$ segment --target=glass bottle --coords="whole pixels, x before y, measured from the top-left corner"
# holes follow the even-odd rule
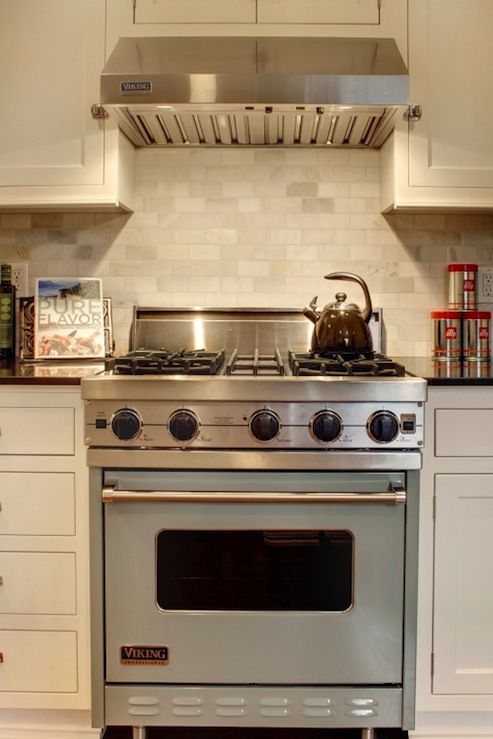
[[[12,362],[15,358],[15,287],[11,281],[11,264],[2,264],[0,275],[0,361],[5,362]]]

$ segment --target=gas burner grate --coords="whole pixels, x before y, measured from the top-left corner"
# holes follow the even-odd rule
[[[405,375],[405,367],[383,355],[376,354],[371,357],[360,355],[349,357],[336,354],[326,355],[314,352],[306,353],[300,353],[289,350],[289,364],[292,374],[298,376],[338,376],[342,375],[392,377]]]
[[[176,374],[195,375],[216,375],[224,363],[225,355],[224,349],[218,352],[208,352],[201,350],[191,351],[181,350],[174,353],[163,349],[159,351],[140,349],[129,352],[127,355],[114,359],[113,373],[121,375],[172,375]]]
[[[284,376],[286,373],[286,368],[283,362],[279,351],[276,349],[273,355],[260,355],[257,349],[251,354],[241,356],[236,348],[229,358],[226,367],[226,375],[259,376]]]

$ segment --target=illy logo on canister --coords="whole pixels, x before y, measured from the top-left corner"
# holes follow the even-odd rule
[[[445,331],[445,338],[448,340],[455,340],[457,337],[457,331],[456,327],[452,326],[448,326]]]

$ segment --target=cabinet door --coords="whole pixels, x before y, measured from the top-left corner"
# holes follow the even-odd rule
[[[37,631],[5,630],[1,629],[0,634],[0,650],[2,657],[0,665],[0,695],[4,692],[23,692],[32,694],[37,692],[50,693],[75,693],[77,689],[77,634],[72,631]]]
[[[435,531],[435,563],[433,640],[434,662],[433,694],[493,694],[493,569],[491,565],[493,558],[493,474],[438,474],[435,478],[436,510]]]
[[[18,408],[0,405],[0,455],[73,455],[75,450],[75,433],[74,410],[70,407],[28,407]]]
[[[76,615],[76,558],[74,552],[32,552],[0,551],[0,575],[1,579],[0,596],[0,614],[25,614]]]
[[[0,474],[0,535],[21,536],[73,536],[76,532],[75,499],[75,476],[73,472],[2,472]]]
[[[493,187],[493,97],[491,93],[493,77],[493,45],[491,39],[493,24],[493,2],[489,0],[416,0],[410,4],[410,65],[413,101],[422,105],[423,118],[410,126],[409,143],[409,186],[468,187]]]
[[[207,3],[202,0],[135,0],[135,24],[157,23],[255,23],[256,7],[255,0],[207,0]]]
[[[0,146],[0,188],[11,185],[42,186],[102,184],[104,174],[104,130],[100,123],[92,118],[90,108],[99,98],[99,78],[104,61],[104,2],[93,0],[3,0],[0,4],[0,67],[2,71],[2,82],[0,86],[0,107],[2,111]]]
[[[301,2],[297,0],[257,0],[258,6],[258,23],[293,23],[350,24],[378,24],[380,19],[379,6],[379,0],[305,0]]]

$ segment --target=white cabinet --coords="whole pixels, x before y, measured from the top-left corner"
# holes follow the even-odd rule
[[[493,98],[491,91],[493,80],[493,46],[490,41],[493,24],[493,3],[489,0],[411,0],[409,10],[409,66],[413,102],[422,106],[422,119],[406,123],[402,121],[382,149],[382,210],[462,209],[467,210],[493,209],[493,129],[490,124],[493,117]]]
[[[299,23],[350,24],[378,24],[380,20],[379,0],[305,0],[301,2],[297,0],[257,0],[258,8],[258,23]]]
[[[27,692],[31,693],[60,694],[75,693],[77,689],[76,657],[77,653],[77,633],[68,631],[48,631],[0,630],[4,658],[1,664],[1,690],[8,693]]]
[[[207,0],[207,3],[202,0],[135,0],[134,16],[136,25],[147,23],[161,24],[166,23],[254,23],[256,18],[256,0]]]
[[[435,479],[435,570],[434,597],[435,601],[433,639],[435,660],[432,691],[437,694],[493,695],[493,474],[438,474]]]
[[[0,710],[1,717],[7,709],[48,709],[79,712],[89,710],[89,598],[88,557],[88,477],[83,440],[83,408],[79,387],[57,386],[47,387],[0,385]],[[0,718],[0,736],[4,735]],[[27,721],[25,710],[21,722]]]
[[[425,441],[420,500],[420,513],[416,722],[415,737],[453,736],[459,739],[468,739],[472,736],[493,736],[493,534],[493,438],[489,432],[493,425],[493,386],[430,386],[425,411]]]
[[[105,0],[3,0],[0,4],[0,67],[2,71],[2,83],[0,87],[0,107],[3,113],[0,128],[0,210],[127,209],[132,207],[132,170],[133,148],[112,123],[92,118],[91,105],[99,101],[99,80],[104,63],[105,35]]]
[[[149,23],[158,24],[181,23],[287,23],[362,24],[379,24],[380,20],[379,0],[305,0],[301,2],[297,0],[209,0],[205,2],[201,0],[135,0],[134,17],[136,25]]]
[[[408,0],[215,0],[135,0],[135,8],[132,0],[107,0],[107,32],[106,55],[110,55],[120,37],[135,36],[287,36],[386,37],[395,38],[404,60],[407,60],[407,12]]]

